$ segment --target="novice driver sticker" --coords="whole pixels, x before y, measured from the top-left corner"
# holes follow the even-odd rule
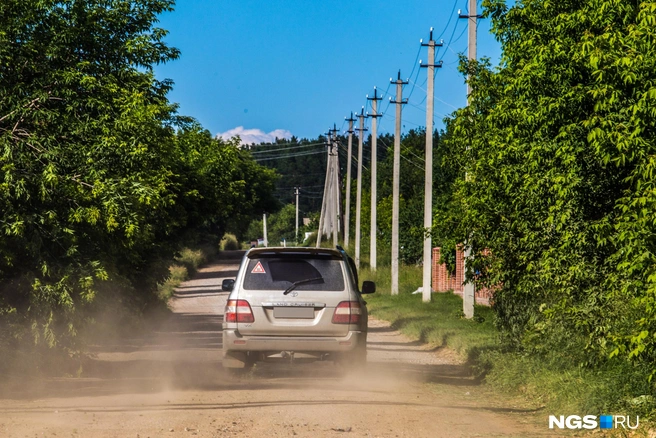
[[[262,265],[260,261],[259,260],[251,272],[253,274],[257,274],[261,273],[265,274],[266,272]]]

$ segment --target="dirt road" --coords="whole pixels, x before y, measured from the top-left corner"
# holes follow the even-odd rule
[[[329,362],[259,365],[247,376],[236,379],[225,374],[220,367],[222,314],[227,294],[220,291],[221,279],[235,276],[238,259],[228,257],[200,270],[194,279],[182,284],[170,304],[173,314],[154,334],[111,345],[98,346],[96,360],[84,370],[82,376],[56,379],[16,386],[0,400],[0,437],[269,437],[274,436],[331,437],[514,437],[551,436],[545,426],[535,423],[539,417],[491,394],[471,377],[466,367],[449,351],[430,349],[406,338],[381,321],[371,320],[368,348],[368,365],[363,372],[345,374]]]

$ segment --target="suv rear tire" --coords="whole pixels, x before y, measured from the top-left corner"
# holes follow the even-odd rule
[[[224,354],[223,363],[223,368],[231,372],[233,370],[237,370],[242,372],[246,372],[252,369],[256,362],[257,355],[253,352],[233,352],[229,351]],[[243,364],[242,366],[234,366],[236,365],[240,365]]]

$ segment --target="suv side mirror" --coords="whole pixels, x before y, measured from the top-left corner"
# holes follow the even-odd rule
[[[222,282],[222,291],[227,291],[229,292],[233,290],[235,281],[234,279],[224,279]]]
[[[361,294],[368,294],[375,293],[376,289],[376,284],[372,281],[363,281]]]

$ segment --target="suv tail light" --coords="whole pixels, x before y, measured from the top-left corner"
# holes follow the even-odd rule
[[[228,300],[225,309],[224,316],[226,322],[249,323],[254,322],[254,316],[251,308],[247,300]]]
[[[360,321],[362,310],[359,301],[343,301],[338,304],[335,309],[332,319],[332,324],[358,324]]]

